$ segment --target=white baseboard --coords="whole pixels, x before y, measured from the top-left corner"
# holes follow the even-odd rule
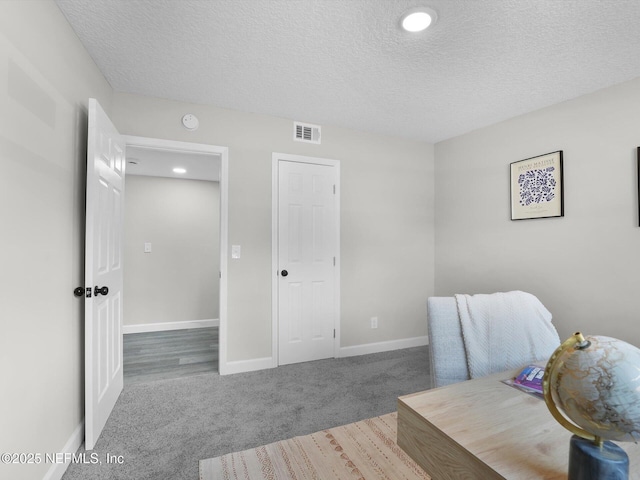
[[[428,336],[420,336],[422,337],[417,337],[373,343],[346,347],[341,347],[338,354],[338,358],[362,355],[366,354],[379,353],[395,350],[423,346],[428,345]]]
[[[338,354],[337,358],[355,356],[375,353],[379,353],[407,348],[424,346],[428,345],[428,336],[427,336],[387,341],[340,348]],[[265,357],[256,359],[228,362],[220,365],[220,375],[224,375],[248,372],[278,367],[273,357]]]
[[[148,324],[123,325],[123,334],[150,332],[174,330],[213,327],[219,327],[219,319],[206,319],[204,320],[181,321],[177,322],[167,322]]]
[[[62,453],[71,455],[75,454],[84,441],[84,419],[76,428],[67,442],[61,451],[55,453]],[[43,480],[61,480],[71,461],[69,458],[69,462],[52,464],[51,466],[43,478]]]
[[[271,357],[265,357],[256,359],[226,362],[223,366],[221,363],[219,370],[220,375],[224,375],[242,373],[273,368],[277,366],[273,358]]]

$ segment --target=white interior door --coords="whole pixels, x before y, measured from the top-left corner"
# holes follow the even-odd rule
[[[336,259],[338,248],[338,213],[336,192],[337,166],[278,160],[278,357],[280,365],[327,358],[335,356],[335,333],[337,314],[337,272]]]
[[[125,159],[125,142],[99,104],[95,99],[89,99],[89,116],[87,162],[86,205],[85,274],[85,449],[92,450],[123,388],[122,301],[123,272],[122,243]]]

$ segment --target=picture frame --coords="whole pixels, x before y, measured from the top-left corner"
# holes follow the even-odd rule
[[[564,217],[563,150],[549,153],[510,163],[511,220],[518,220],[539,218]]]

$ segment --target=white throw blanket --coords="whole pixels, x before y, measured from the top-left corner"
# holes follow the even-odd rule
[[[551,314],[534,295],[519,291],[502,293],[469,295],[455,294],[466,353],[470,378],[475,378],[510,369],[521,367],[536,361],[546,361],[560,344],[559,336],[551,321]]]

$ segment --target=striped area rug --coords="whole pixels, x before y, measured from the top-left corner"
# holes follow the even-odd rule
[[[398,480],[430,479],[430,477],[396,444],[397,426],[397,412],[330,429],[304,436],[297,437],[248,450],[200,461],[200,480],[282,480],[287,479],[310,480],[375,480],[379,479]]]

